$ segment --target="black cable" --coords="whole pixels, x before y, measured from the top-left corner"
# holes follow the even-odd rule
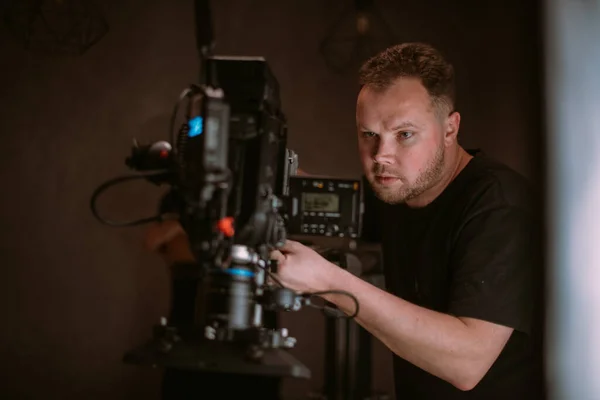
[[[163,175],[165,173],[158,173],[154,172],[144,174],[128,175],[115,178],[108,181],[99,186],[94,192],[91,198],[90,204],[91,210],[95,218],[99,220],[101,223],[112,226],[123,227],[134,226],[156,221],[160,221],[161,215],[139,219],[138,220],[121,222],[119,221],[114,221],[106,219],[100,216],[96,208],[96,202],[99,195],[112,186],[131,180],[146,179]]]
[[[172,148],[177,155],[178,153],[177,143],[175,132],[175,124],[179,108],[182,102],[193,90],[189,87],[182,91],[175,105],[170,119],[169,130],[170,141]]]
[[[350,298],[351,298],[355,305],[355,310],[352,315],[348,315],[344,314],[336,317],[340,318],[351,319],[355,318],[358,314],[360,308],[358,299],[351,293],[346,291],[340,290],[329,290],[327,291],[322,291],[310,293],[305,293],[301,294],[302,297],[308,300],[312,297],[317,296],[328,294],[336,294],[348,296]],[[260,266],[269,276],[274,282],[282,288],[286,288],[279,279],[275,277],[275,274],[270,271],[264,266]],[[307,301],[306,305],[319,309],[323,311],[327,311],[327,306],[319,306],[308,301]]]
[[[273,281],[277,284],[282,288],[286,288],[281,282],[278,278],[276,278],[274,274],[272,272],[268,271],[267,272],[267,273]]]
[[[257,265],[262,269],[263,269],[274,282],[282,288],[286,288],[281,282],[278,278],[276,278],[275,274],[272,272],[265,266]]]
[[[343,316],[338,316],[341,318],[351,319],[355,318],[358,314],[360,308],[358,299],[351,293],[346,291],[340,290],[325,290],[327,291],[322,291],[310,293],[305,293],[304,296],[307,297],[320,296],[328,294],[335,294],[344,295],[350,298],[354,302],[355,306],[355,310],[353,314],[349,315],[344,314]],[[313,306],[324,311],[327,311],[327,306],[318,307],[320,306]]]

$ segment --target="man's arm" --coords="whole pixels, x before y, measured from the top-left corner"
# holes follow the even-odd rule
[[[331,268],[325,267],[329,276],[325,280],[330,283],[327,290],[344,290],[356,296],[360,305],[357,322],[379,339],[397,355],[462,390],[469,390],[476,386],[497,358],[514,329],[477,319],[456,317],[417,306],[380,289],[331,264]],[[353,314],[355,305],[349,297],[335,294],[322,296],[348,314]]]

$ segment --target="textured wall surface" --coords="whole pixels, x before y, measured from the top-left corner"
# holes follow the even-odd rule
[[[2,271],[0,308],[3,322],[0,332],[0,392],[4,398],[119,399],[158,398],[159,372],[121,364],[123,352],[147,339],[152,326],[168,309],[169,295],[165,265],[141,248],[143,228],[116,229],[100,225],[91,215],[88,204],[91,193],[102,181],[126,172],[124,164],[133,137],[148,141],[166,137],[169,114],[180,91],[198,75],[191,1],[139,0],[102,2],[111,30],[102,40],[81,57],[50,58],[26,52],[3,30],[1,34],[0,134],[2,138],[0,215]],[[432,1],[377,2],[400,41],[427,41],[439,47],[456,66],[458,77],[459,109],[462,113],[461,139],[466,147],[479,147],[535,179],[539,129],[535,59],[537,52],[535,14],[516,0],[459,9],[456,2]],[[340,75],[330,72],[318,52],[318,44],[346,3],[340,0],[264,1],[220,0],[214,2],[217,54],[266,56],[280,83],[283,107],[289,121],[290,146],[299,153],[301,166],[311,173],[356,178],[360,173],[354,136],[355,71]],[[312,380],[286,382],[285,393],[296,396],[323,388],[324,318],[316,311],[308,310],[284,317],[284,324],[299,340],[294,354],[313,370]],[[141,182],[115,191],[100,201],[103,212],[122,218],[140,217],[154,212],[161,189]],[[376,342],[374,387],[383,391],[392,391],[390,353]]]

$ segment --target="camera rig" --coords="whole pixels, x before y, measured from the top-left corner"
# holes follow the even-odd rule
[[[286,350],[294,346],[295,340],[285,328],[278,329],[263,318],[269,312],[296,311],[307,305],[323,308],[310,302],[316,294],[297,293],[281,285],[274,274],[276,267],[270,259],[271,252],[281,247],[287,239],[285,200],[290,195],[290,178],[297,173],[298,157],[287,145],[287,123],[281,107],[278,83],[264,59],[260,57],[212,56],[212,34],[207,1],[196,1],[198,48],[201,60],[200,83],[191,85],[182,92],[174,108],[169,127],[169,139],[142,146],[135,143],[125,164],[139,173],[113,179],[101,185],[92,195],[91,208],[95,217],[105,224],[116,226],[131,226],[173,218],[178,220],[187,236],[195,262],[173,265],[172,270],[172,298],[171,315],[154,328],[154,335],[149,342],[127,353],[124,358],[127,363],[216,372],[275,376],[310,377],[310,371]],[[171,188],[161,201],[157,216],[130,222],[114,222],[101,217],[96,208],[96,200],[108,187],[134,179],[145,179],[157,185],[167,185]],[[185,121],[176,132],[179,109],[186,103]]]

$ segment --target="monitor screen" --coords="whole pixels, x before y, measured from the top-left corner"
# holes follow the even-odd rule
[[[302,205],[303,211],[314,212],[339,212],[339,195],[332,193],[307,193],[302,193]]]

